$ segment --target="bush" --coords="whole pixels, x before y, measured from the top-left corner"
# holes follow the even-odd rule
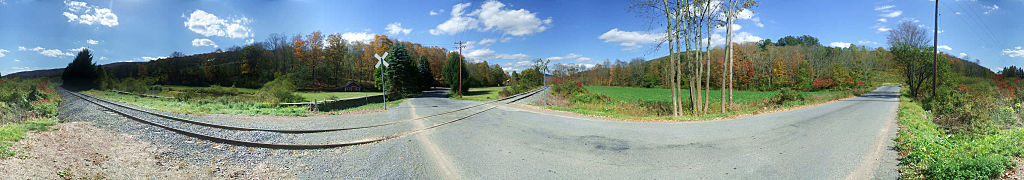
[[[265,103],[273,104],[277,104],[282,102],[286,102],[299,99],[300,98],[293,93],[298,89],[291,79],[292,75],[283,75],[277,74],[275,80],[268,82],[259,90],[258,95],[260,98],[266,100]]]
[[[778,105],[783,105],[787,102],[803,101],[805,98],[804,96],[796,91],[789,88],[782,88],[779,92],[779,93],[769,99],[773,102]]]

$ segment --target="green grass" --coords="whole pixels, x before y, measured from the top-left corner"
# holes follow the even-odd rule
[[[653,120],[663,120],[678,121],[721,118],[746,114],[754,114],[762,112],[813,104],[849,97],[850,93],[846,91],[798,92],[807,98],[803,101],[787,102],[782,105],[774,105],[769,103],[764,100],[773,96],[779,92],[744,91],[733,91],[735,108],[724,113],[720,113],[721,106],[720,102],[721,96],[720,91],[710,91],[709,113],[701,115],[692,115],[689,106],[688,90],[683,90],[684,112],[683,116],[658,115],[656,111],[650,110],[651,104],[662,104],[667,109],[671,109],[671,89],[597,86],[585,86],[588,92],[604,95],[608,97],[610,101],[601,101],[593,103],[572,103],[568,106],[548,106],[549,109],[572,112],[580,114],[613,118],[617,119],[646,121]]]
[[[296,92],[295,95],[302,97],[304,102],[315,100],[319,101],[328,100],[345,99],[350,98],[367,96],[378,95],[383,94],[380,92]]]
[[[25,138],[27,132],[38,131],[44,131],[49,129],[49,126],[55,125],[58,122],[53,118],[37,118],[32,120],[21,122],[10,123],[0,126],[0,158],[7,158],[18,154],[18,151],[12,147],[13,143],[24,138]]]
[[[620,101],[632,101],[641,100],[646,101],[667,102],[671,101],[671,89],[649,88],[615,87],[607,86],[584,86],[588,91],[608,96],[610,99]],[[733,91],[733,102],[746,102],[764,99],[778,94],[778,92],[770,91]],[[799,92],[806,96],[830,94],[842,93],[842,91],[819,91],[815,92]],[[709,92],[710,94],[710,101],[715,102],[720,102],[721,96],[721,91],[717,90],[713,90]],[[689,91],[684,89],[681,93],[687,100],[689,96]]]
[[[1012,158],[1024,155],[1024,128],[1004,129],[994,133],[977,135],[949,134],[932,121],[932,115],[923,110],[919,104],[902,95],[898,115],[900,127],[895,145],[903,158],[901,160],[901,176],[906,179],[986,179],[999,177],[1002,173],[1014,166]]]
[[[194,101],[179,101],[175,99],[153,98],[122,94],[106,91],[90,90],[83,93],[102,98],[145,108],[163,111],[196,115],[209,114],[238,114],[255,116],[256,115],[300,116],[308,116],[307,107],[303,106],[276,106],[268,104],[237,102],[212,100],[204,102]]]
[[[504,87],[484,87],[480,88],[471,88],[465,93],[461,99],[456,96],[450,96],[451,99],[459,100],[482,101],[488,101],[495,100],[499,98],[499,94]]]
[[[385,103],[369,103],[371,104],[367,104],[360,106],[349,108],[338,110],[333,110],[326,113],[330,114],[342,112],[346,112],[359,111],[373,109],[383,109],[383,104]],[[398,106],[407,99],[401,99],[392,101],[388,101],[387,104],[388,109],[390,109],[398,107]]]

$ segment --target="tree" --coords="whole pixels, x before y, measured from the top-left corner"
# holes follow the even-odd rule
[[[928,60],[930,56],[930,52],[926,51],[926,47],[929,42],[926,34],[926,30],[908,21],[904,21],[896,28],[889,31],[888,41],[893,59],[902,69],[906,84],[909,86],[911,96],[916,98],[920,95],[921,88],[924,84],[931,76],[933,72],[929,71],[933,66],[933,62]]]
[[[462,59],[457,52],[450,52],[447,56],[447,60],[442,70],[442,76],[447,85],[451,88],[451,94],[462,94],[468,90],[468,86],[459,86],[460,80],[459,78],[468,79],[469,77],[465,68],[465,66],[462,66]]]
[[[96,88],[98,83],[96,81],[99,76],[97,70],[98,66],[92,62],[93,57],[89,49],[83,48],[77,55],[73,61],[65,68],[61,76],[66,86],[76,89],[89,89]]]
[[[424,90],[429,88],[435,84],[435,80],[433,77],[431,70],[430,65],[426,57],[424,56],[420,56],[418,66],[419,76],[417,76],[421,78],[420,84],[421,82],[421,86]]]
[[[417,94],[420,89],[418,81],[419,72],[417,67],[413,65],[412,58],[402,43],[391,47],[385,60],[390,64],[386,67],[382,65],[374,75],[380,76],[380,69],[385,69],[384,78],[386,78],[386,92],[388,96],[395,97],[404,97],[408,95],[412,95]],[[380,77],[375,80],[378,88],[384,87]]]
[[[499,85],[505,84],[505,82],[508,78],[508,76],[499,65],[494,65],[494,66],[491,70],[490,74],[492,79],[495,81],[496,85],[501,86]]]

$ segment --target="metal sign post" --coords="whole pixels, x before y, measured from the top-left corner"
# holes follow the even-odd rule
[[[377,64],[376,63],[375,68],[379,68],[382,64],[386,68],[381,68],[382,88],[382,94],[384,105],[384,110],[387,110],[386,97],[386,82],[385,71],[387,66],[389,66],[389,65],[385,60],[388,54],[386,51],[383,55],[379,55],[375,54],[375,58],[379,60]]]

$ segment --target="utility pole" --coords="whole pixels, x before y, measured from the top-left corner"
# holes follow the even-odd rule
[[[939,16],[938,12],[939,0],[935,0],[935,14],[934,12],[935,19],[933,33],[934,33],[933,50],[933,84],[932,99],[936,98],[936,92],[938,84],[937,83],[937,44],[938,38],[937,40],[938,28],[938,16]]]
[[[455,47],[459,49],[459,56],[460,60],[459,65],[459,83],[458,88],[456,91],[459,96],[459,98],[462,98],[462,91],[461,93],[462,87],[462,73],[464,59],[462,53],[462,49],[467,46],[463,45],[467,42],[464,41],[454,42],[458,45]]]

